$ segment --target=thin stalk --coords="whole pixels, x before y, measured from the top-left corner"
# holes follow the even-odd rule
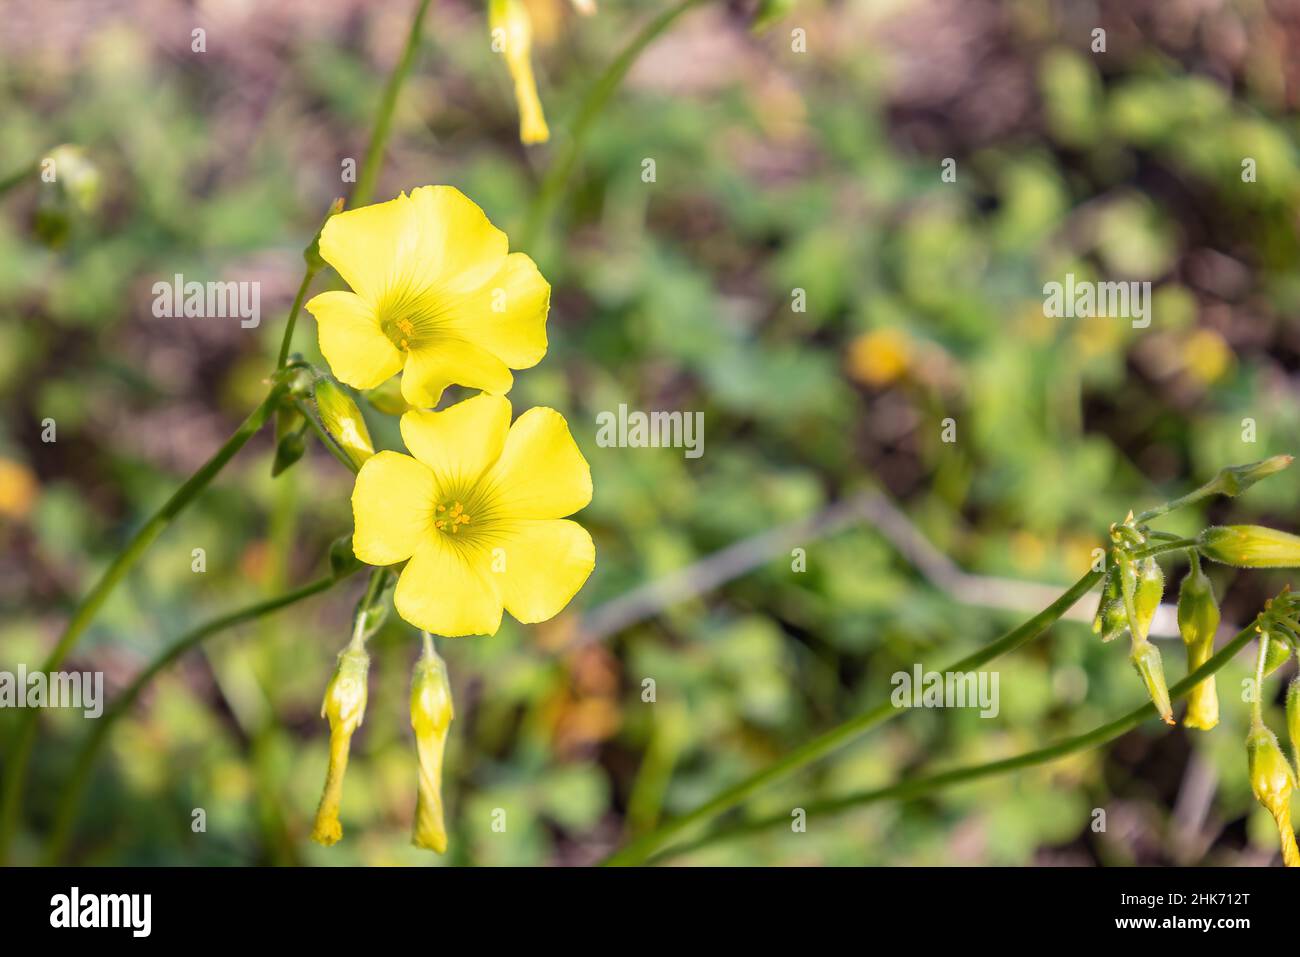
[[[207,485],[265,423],[279,399],[280,389],[274,386],[261,404],[252,412],[219,450],[185,482],[139,530],[117,555],[76,609],[55,647],[40,669],[47,673],[55,671],[66,658],[114,588],[167,526]],[[0,863],[4,862],[17,826],[19,809],[37,729],[37,709],[24,709],[19,717],[14,746],[0,796]]]
[[[305,301],[310,286],[319,270],[309,264],[305,270],[303,277],[290,310],[279,351],[277,362],[277,369],[283,369],[287,364],[297,318]]]
[[[2,195],[18,185],[36,173],[39,167],[38,163],[34,162],[16,170],[9,174],[0,178],[0,195]]]
[[[1263,726],[1262,707],[1263,687],[1269,642],[1269,637],[1265,632],[1260,632],[1258,642],[1254,679],[1254,686],[1251,704],[1251,718],[1252,730]]]
[[[944,772],[806,805],[804,809],[808,818],[833,814],[891,799],[906,800],[915,799],[943,788],[1053,761],[1065,756],[1111,741],[1149,719],[1152,714],[1151,703],[1147,702],[1123,716],[1086,732],[1034,751],[983,764],[952,769]],[[791,816],[787,813],[768,817],[712,832],[693,842],[672,847],[654,857],[655,863],[693,850],[789,824]],[[1226,665],[1250,640],[1254,632],[1253,623],[1240,632],[1202,665],[1170,688],[1171,701],[1183,698],[1194,687]]]
[[[548,168],[530,206],[521,234],[521,248],[530,249],[537,240],[541,229],[569,178],[581,152],[590,129],[642,51],[661,34],[681,15],[705,0],[681,0],[646,24],[604,71],[582,101],[570,127],[566,144],[556,159]]]
[[[372,196],[382,159],[390,133],[392,119],[399,93],[411,70],[421,39],[423,21],[431,0],[420,0],[410,26],[402,55],[389,76],[381,97],[380,106],[371,134],[367,150],[352,192],[351,203],[353,208],[366,205]]]
[[[158,654],[104,712],[96,722],[77,755],[71,775],[63,790],[45,852],[45,864],[55,864],[62,855],[94,762],[116,721],[125,715],[154,678],[183,655],[214,635],[233,627],[262,617],[328,590],[344,579],[325,576],[301,587],[220,616],[194,628]]]
[[[1168,552],[1196,548],[1198,543],[1196,538],[1177,538],[1171,540],[1167,540],[1138,549],[1133,550],[1130,554],[1131,558],[1136,560],[1163,554]]]
[[[867,730],[896,716],[902,711],[887,700],[804,744],[754,775],[730,787],[694,810],[667,822],[648,834],[634,840],[606,860],[606,865],[631,865],[640,863],[659,850],[677,835],[738,805],[763,788],[790,775],[846,744]],[[970,671],[1035,639],[1066,612],[1102,578],[1103,572],[1089,571],[1054,602],[1028,621],[941,671],[949,672]]]

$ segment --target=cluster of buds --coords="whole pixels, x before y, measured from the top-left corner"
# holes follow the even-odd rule
[[[1154,557],[1140,553],[1150,545],[1147,529],[1135,523],[1131,512],[1124,522],[1111,527],[1112,545],[1103,582],[1103,593],[1093,625],[1094,631],[1100,633],[1105,642],[1125,634],[1131,636],[1130,660],[1138,673],[1157,711],[1166,723],[1173,724],[1172,708],[1159,649],[1149,639],[1150,625],[1161,602],[1164,589],[1164,574]]]

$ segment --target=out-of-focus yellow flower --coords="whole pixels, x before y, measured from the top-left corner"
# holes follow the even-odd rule
[[[352,498],[355,526],[353,545],[357,557],[371,565],[389,565],[409,559],[393,595],[396,609],[405,620],[426,631],[448,637],[496,633],[504,609],[524,624],[544,621],[556,615],[580,589],[594,568],[595,552],[591,537],[579,524],[563,519],[588,504],[592,495],[591,473],[561,414],[549,408],[532,408],[510,425],[511,405],[504,397],[480,394],[440,412],[412,411],[401,417],[401,433],[412,456],[385,450],[368,460],[359,472]]]
[[[1201,328],[1194,331],[1183,344],[1183,356],[1184,366],[1188,374],[1198,382],[1206,385],[1211,384],[1221,378],[1230,368],[1234,359],[1234,355],[1230,347],[1220,334],[1212,329]]]
[[[905,333],[896,329],[879,329],[859,335],[849,346],[848,365],[850,375],[855,379],[869,386],[878,387],[889,385],[901,377],[909,368],[912,356],[911,344]]]
[[[595,0],[572,0],[574,8],[581,14],[587,16],[594,15],[597,11],[597,6]]]
[[[514,380],[510,370],[533,367],[545,354],[550,287],[527,254],[508,252],[508,239],[471,200],[450,186],[426,186],[393,200],[333,215],[320,233],[320,253],[353,289],[317,294],[305,307],[317,320],[320,349],[338,379],[358,389],[374,389],[403,369],[402,397],[414,407],[435,407],[447,385],[457,384],[497,394],[509,392]]]
[[[531,63],[532,25],[529,13],[521,0],[489,0],[489,23],[493,38],[493,48],[502,53],[513,81],[520,115],[520,140],[526,145],[546,142],[549,138],[549,132],[538,93]]]
[[[32,472],[23,464],[7,459],[0,459],[0,517],[16,520],[21,520],[28,515],[35,501],[37,493],[37,482]]]

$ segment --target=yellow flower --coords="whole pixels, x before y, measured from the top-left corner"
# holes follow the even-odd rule
[[[411,411],[401,417],[401,434],[412,456],[383,450],[365,463],[358,474],[352,498],[355,526],[353,545],[357,558],[376,566],[408,561],[394,593],[395,608],[406,621],[430,633],[450,637],[496,633],[504,610],[523,623],[536,623],[554,617],[583,585],[594,567],[595,551],[590,535],[577,523],[562,519],[588,504],[592,495],[591,473],[562,416],[551,408],[531,408],[510,425],[511,405],[505,398],[484,393],[437,412]]]
[[[503,53],[514,84],[516,98],[520,113],[520,139],[525,145],[546,142],[549,138],[549,132],[535,82],[531,61],[532,24],[528,11],[520,0],[489,0],[489,23],[493,39],[493,49]]]
[[[514,382],[510,369],[530,368],[542,359],[547,347],[545,326],[551,289],[527,254],[508,252],[508,239],[473,202],[451,186],[425,186],[386,202],[340,213],[329,218],[320,236],[320,254],[353,289],[317,295],[304,306],[317,320],[320,349],[338,379],[358,389],[375,389],[403,369],[402,396],[413,407],[435,407],[445,387],[457,384],[497,394],[507,393]]]

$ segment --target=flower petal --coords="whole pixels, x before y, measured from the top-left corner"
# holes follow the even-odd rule
[[[481,393],[438,412],[421,410],[407,412],[402,416],[400,426],[404,443],[415,458],[432,469],[442,491],[468,489],[501,455],[510,423],[511,405],[507,398]]]
[[[546,321],[550,303],[550,287],[531,258],[521,253],[513,253],[506,257],[501,269],[478,290],[448,309],[448,329],[463,339],[476,344],[500,358],[506,365],[514,369],[530,368],[541,360],[547,349]]]
[[[508,250],[508,236],[490,222],[481,208],[457,189],[447,186],[426,186],[415,189],[410,196],[419,235],[418,261],[440,288],[452,294],[467,293],[479,287],[500,270]]]
[[[495,394],[503,394],[509,391],[513,383],[513,375],[500,359],[480,347],[461,340],[448,338],[408,351],[402,383],[402,396],[412,406],[427,408],[436,406],[445,388],[453,384],[479,389]]]
[[[491,572],[488,552],[447,542],[442,536],[435,535],[422,543],[401,574],[394,595],[395,607],[403,619],[421,629],[446,637],[495,634],[499,627],[503,609],[498,578]]]
[[[359,560],[372,565],[388,565],[407,559],[430,534],[429,519],[434,505],[435,483],[432,471],[412,457],[391,451],[381,451],[365,462],[358,473],[352,497],[354,519],[353,550]]]
[[[590,502],[592,495],[590,468],[574,441],[564,418],[558,411],[544,407],[535,407],[520,415],[509,431],[502,454],[485,479],[493,485],[497,511],[505,518],[556,519],[576,512]]]
[[[595,549],[591,537],[581,525],[568,520],[517,521],[504,533],[503,552],[504,567],[502,595],[506,610],[521,623],[534,623],[544,621],[557,615],[581,588],[595,567]]]
[[[321,233],[319,248],[322,258],[332,266],[354,291],[371,303],[378,302],[395,278],[410,275],[411,266],[420,262],[416,257],[419,238],[418,219],[411,199],[403,194],[393,200],[338,213],[328,219]]]
[[[320,349],[336,378],[358,389],[376,388],[402,369],[403,355],[380,330],[370,306],[353,292],[332,291],[317,295],[305,304],[305,309],[316,319]]]

